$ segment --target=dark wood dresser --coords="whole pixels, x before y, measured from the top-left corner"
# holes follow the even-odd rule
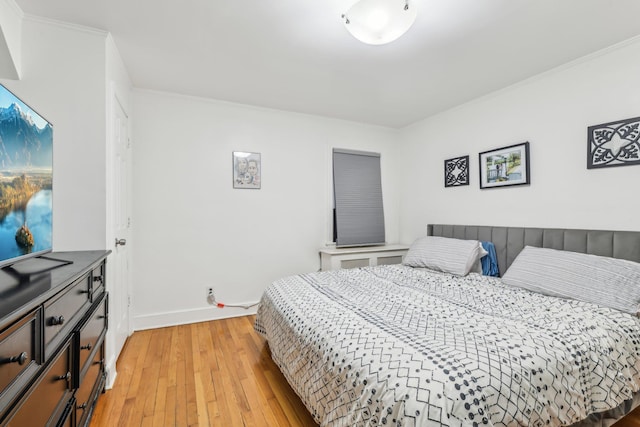
[[[103,390],[106,377],[104,363],[104,340],[108,325],[108,296],[106,292],[106,260],[110,251],[49,252],[45,257],[28,259],[0,270],[0,426],[26,427],[51,426],[87,426],[98,397]],[[66,265],[60,260],[73,262]]]

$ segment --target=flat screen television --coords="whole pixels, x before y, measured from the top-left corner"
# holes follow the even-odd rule
[[[52,250],[52,221],[53,131],[51,123],[22,101],[4,86],[0,84],[0,267],[4,267],[23,259],[41,255]]]

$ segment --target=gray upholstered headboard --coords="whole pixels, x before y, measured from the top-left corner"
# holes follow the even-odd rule
[[[640,232],[634,231],[616,231],[594,230],[561,229],[511,227],[428,224],[427,235],[485,241],[490,241],[494,243],[498,260],[500,275],[504,273],[522,249],[526,246],[533,246],[606,256],[640,262]]]

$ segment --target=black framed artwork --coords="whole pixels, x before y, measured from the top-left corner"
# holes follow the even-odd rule
[[[469,155],[465,156],[449,159],[444,160],[444,187],[455,187],[469,185]]]
[[[589,169],[640,164],[640,117],[636,117],[630,119],[620,120],[588,127],[587,154],[587,168]]]
[[[530,177],[529,142],[522,143],[496,149],[483,152],[479,154],[480,184],[481,189],[530,184]]]

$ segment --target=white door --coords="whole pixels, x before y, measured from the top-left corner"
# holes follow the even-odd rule
[[[126,340],[130,333],[130,266],[131,250],[130,246],[131,222],[130,181],[131,147],[128,132],[128,117],[117,97],[114,95],[113,110],[113,145],[114,149],[113,168],[113,223],[115,239],[113,252],[109,260],[112,265],[112,277],[107,279],[112,283],[110,298],[110,319],[109,326],[112,330],[114,350],[111,354],[118,355],[122,349]]]

